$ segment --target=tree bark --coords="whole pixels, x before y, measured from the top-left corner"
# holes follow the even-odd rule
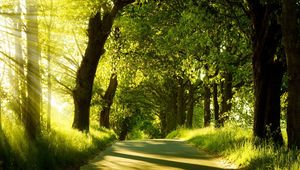
[[[160,120],[160,124],[161,128],[160,129],[161,133],[161,137],[164,138],[167,134],[167,118],[166,120],[167,116],[167,113],[164,111],[162,111],[159,115]]]
[[[169,85],[171,86],[170,92],[171,90],[170,96],[169,111],[167,112],[166,119],[166,133],[168,133],[176,129],[177,123],[176,124],[177,120],[176,121],[177,117],[177,87],[175,87],[174,83]],[[173,85],[173,89],[172,87]]]
[[[267,78],[267,97],[266,101],[267,105],[266,104],[265,119],[265,123],[267,127],[266,131],[267,135],[267,138],[270,139],[278,144],[282,145],[283,144],[283,140],[281,131],[280,126],[280,110],[281,112],[280,102],[281,90],[282,80],[284,72],[283,63],[280,61],[274,61],[270,67],[270,69],[269,67],[270,75],[273,74],[277,76],[272,76]],[[276,55],[279,56],[280,54]]]
[[[115,94],[118,85],[117,76],[116,74],[112,74],[110,80],[109,85],[107,89],[103,98],[104,102],[104,105],[100,114],[100,127],[110,128],[110,123],[109,118],[111,106],[113,103],[113,101]]]
[[[211,102],[210,98],[211,94],[210,89],[208,85],[204,85],[204,127],[206,127],[210,126],[211,119],[211,115],[210,106]]]
[[[186,127],[188,128],[192,128],[193,126],[193,115],[195,102],[194,95],[195,88],[194,88],[193,84],[189,83],[189,101],[188,105],[187,116]]]
[[[120,10],[125,6],[129,4],[134,2],[134,0],[117,0],[114,5],[111,11],[104,11],[103,17],[101,17],[101,12],[98,12],[90,18],[88,28],[88,45],[82,60],[76,76],[76,85],[73,91],[73,96],[75,109],[73,125],[72,124],[73,128],[77,129],[81,131],[89,131],[89,127],[90,107],[92,94],[93,84],[96,72],[97,67],[101,56],[105,51],[104,46],[107,39],[111,31],[112,26],[115,18],[119,10]]]
[[[219,128],[221,126],[221,122],[219,114],[219,110],[218,95],[218,85],[219,84],[215,83],[213,85],[213,97],[214,113],[215,123],[215,127]]]
[[[184,91],[184,87],[183,78],[179,77],[178,79],[177,96],[177,125],[181,126],[184,125],[185,121],[184,116],[185,118],[185,106]]]
[[[22,121],[22,118],[24,115],[26,103],[25,102],[25,89],[26,91],[25,84],[24,62],[25,64],[22,52],[22,28],[23,30],[21,15],[22,11],[20,6],[20,2],[19,2],[15,5],[17,5],[15,13],[16,12],[17,13],[14,18],[14,26],[17,31],[16,30],[15,43],[15,75],[13,84],[14,86],[15,99],[14,104],[14,110],[16,113],[18,117],[19,121]]]
[[[220,125],[223,126],[224,126],[225,122],[229,119],[229,113],[231,109],[232,105],[231,101],[233,96],[232,89],[232,73],[230,72],[225,72],[224,75],[224,82],[221,87],[222,89],[222,100],[221,105],[220,120]]]
[[[253,64],[254,86],[255,103],[254,114],[254,128],[253,126],[254,136],[260,139],[271,139],[274,143],[281,144],[282,142],[282,137],[280,127],[280,101],[280,96],[278,96],[280,90],[282,77],[278,65],[281,59],[274,57],[277,49],[280,43],[280,39],[281,35],[280,26],[277,22],[276,12],[278,12],[280,7],[279,4],[268,3],[262,4],[257,0],[248,0],[250,10],[252,19],[253,31],[252,39],[253,51],[253,55],[252,60]],[[281,83],[273,86],[273,82]]]
[[[123,141],[124,140],[125,140],[128,134],[129,130],[130,126],[129,128],[130,124],[129,126],[130,122],[130,117],[125,117],[125,118],[122,122],[122,123],[121,127],[122,125],[121,131],[119,136],[119,140]]]
[[[30,139],[36,139],[40,132],[41,131],[40,126],[40,121],[41,103],[42,97],[41,95],[42,91],[41,84],[40,65],[41,52],[39,47],[38,34],[38,28],[37,11],[38,11],[36,2],[33,0],[27,0],[26,3],[27,15],[26,13],[27,21],[26,29],[27,41],[27,53],[28,57],[27,62],[27,77],[26,75],[27,83],[27,92],[26,113],[24,117],[25,128],[28,135]]]
[[[299,7],[296,0],[283,0],[283,25],[282,25],[284,44],[285,49],[287,58],[288,82],[288,98],[287,121],[288,146],[288,148],[295,148],[299,149],[300,147],[300,87],[300,56],[299,58],[300,52],[300,47],[299,26],[296,20],[300,18],[297,15],[297,10]]]
[[[48,94],[47,94],[48,99],[47,114],[47,129],[50,130],[51,128],[51,118],[52,106],[51,102],[52,98],[52,89],[51,72],[51,62],[52,58],[51,55],[51,45],[48,45],[47,48],[47,78]],[[53,5],[53,0],[50,0],[50,6],[49,20],[47,24],[46,23],[47,39],[48,44],[51,44],[51,32],[53,21],[52,15]]]

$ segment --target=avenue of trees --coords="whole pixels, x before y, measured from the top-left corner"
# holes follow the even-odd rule
[[[219,129],[229,123],[253,129],[253,135],[257,141],[266,140],[279,145],[284,145],[282,131],[287,128],[288,148],[300,148],[300,35],[299,30],[300,4],[299,0],[249,0],[245,1],[231,0],[150,0],[146,1],[124,0],[89,0],[85,1],[73,0],[2,0],[0,4],[0,122],[10,121],[23,126],[29,140],[35,141],[42,135],[49,132],[62,116],[68,117],[68,125],[87,134],[92,126],[103,127],[114,130],[121,141],[134,133],[142,132],[153,138],[163,137],[180,126],[188,128],[214,126]],[[2,131],[6,128],[0,124]]]

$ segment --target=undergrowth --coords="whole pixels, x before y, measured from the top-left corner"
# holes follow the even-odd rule
[[[181,128],[170,133],[166,138],[174,138],[187,140],[190,143],[213,154],[224,157],[231,162],[237,165],[241,168],[252,169],[275,169],[300,170],[300,155],[299,151],[288,150],[285,146],[279,148],[267,143],[263,143],[258,146],[253,145],[252,138],[252,133],[250,129],[245,129],[237,127],[224,127],[226,128],[216,129],[212,128],[196,129],[190,130]]]
[[[88,134],[77,131],[67,127],[61,127],[57,126],[53,127],[51,131],[43,131],[42,134],[37,141],[33,142],[27,139],[25,135],[23,126],[15,122],[12,122],[8,120],[3,121],[3,130],[0,131],[0,159],[2,162],[2,168],[7,169],[28,169],[33,170],[38,169],[77,169],[82,164],[92,157],[98,152],[106,147],[116,139],[115,134],[111,131],[104,129],[97,129],[91,128]]]

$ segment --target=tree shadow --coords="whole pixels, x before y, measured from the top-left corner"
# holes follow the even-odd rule
[[[220,170],[225,168],[220,168],[214,160],[214,158],[203,151],[199,151],[190,145],[185,143],[184,141],[168,140],[146,140],[142,141],[132,141],[118,142],[109,148],[99,155],[87,165],[81,168],[90,170],[97,169],[133,169],[152,169],[151,164],[154,166],[170,168],[175,168],[187,170],[207,170]],[[133,163],[132,161],[138,161]],[[149,165],[149,168],[146,166]]]
[[[196,164],[179,162],[175,161],[166,160],[162,159],[152,158],[140,156],[126,154],[118,153],[113,152],[113,153],[109,155],[115,157],[119,158],[123,158],[141,161],[154,164],[165,167],[172,168],[179,168],[185,170],[221,170],[224,168],[219,168],[211,166],[201,165]],[[148,169],[145,166],[141,167],[138,165],[131,164],[128,166],[125,165],[118,162],[114,162],[112,163],[116,166],[114,167],[109,167],[104,165],[100,165],[95,162],[96,163],[89,164],[85,169],[93,170],[100,169],[111,169],[115,170],[120,169],[138,169],[136,170],[143,169]],[[127,168],[123,167],[126,166]],[[115,168],[118,167],[120,168]]]
[[[155,140],[131,141],[120,142],[116,143],[113,147],[113,149],[118,149],[118,147],[126,148],[127,150],[139,153],[155,155],[171,157],[179,157],[177,153],[181,153],[180,157],[184,156],[184,158],[197,159],[212,159],[212,156],[205,154],[199,154],[199,151],[190,145],[183,141],[177,140],[173,140],[157,139]],[[147,147],[147,150],[143,149]],[[131,143],[134,142],[134,144]]]

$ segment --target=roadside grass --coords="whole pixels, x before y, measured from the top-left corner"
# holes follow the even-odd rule
[[[33,170],[46,169],[76,169],[85,162],[92,157],[98,152],[103,149],[116,140],[116,135],[111,131],[104,129],[99,129],[91,128],[90,133],[86,134],[65,126],[55,126],[49,131],[43,131],[42,134],[37,141],[33,142],[27,139],[25,135],[23,126],[19,123],[13,122],[8,119],[3,121],[3,129],[0,133],[0,159],[2,162],[2,169],[29,169]]]
[[[300,152],[293,150],[288,150],[285,146],[280,148],[276,147],[271,144],[263,143],[258,146],[253,145],[252,130],[233,126],[228,126],[223,128],[217,129],[211,127],[207,128],[199,129],[187,129],[181,128],[174,131],[168,134],[167,138],[188,140],[187,141],[197,147],[205,150],[212,154],[220,156],[226,159],[232,163],[242,168],[251,169],[259,169],[263,170],[268,169],[277,169],[296,170],[300,170]],[[282,136],[286,137],[286,133]]]

